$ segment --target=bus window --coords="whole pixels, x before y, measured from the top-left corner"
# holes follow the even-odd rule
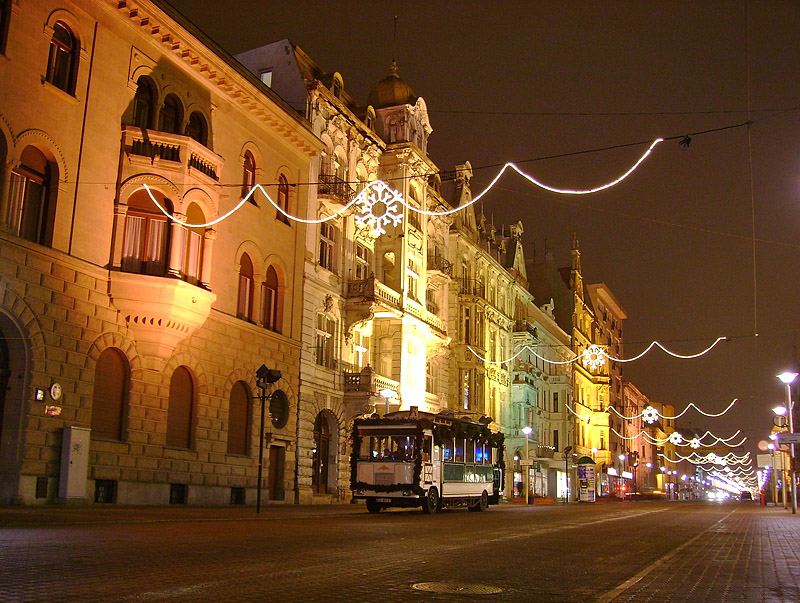
[[[391,443],[391,452],[392,460],[399,461],[411,461],[414,457],[414,451],[413,438],[406,436],[393,436]]]
[[[476,442],[475,451],[475,463],[484,463],[484,445]]]
[[[453,440],[448,440],[443,441],[443,460],[453,462]]]
[[[475,442],[471,439],[466,439],[466,451],[465,462],[470,463],[474,463],[476,459],[475,458]]]
[[[431,462],[431,456],[432,436],[425,435],[423,440],[422,457],[423,462]]]
[[[464,462],[464,439],[460,438],[455,439],[455,443],[454,462]]]

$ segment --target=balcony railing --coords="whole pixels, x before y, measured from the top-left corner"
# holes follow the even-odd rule
[[[471,295],[483,298],[485,299],[485,285],[481,282],[474,279],[461,278],[459,284],[459,293],[463,295]]]
[[[346,204],[352,200],[356,194],[356,190],[347,182],[335,175],[331,174],[319,174],[318,195],[332,198]]]
[[[125,150],[131,158],[132,162],[137,158],[140,164],[146,161],[149,165],[171,171],[182,171],[188,174],[198,173],[217,183],[224,163],[223,158],[195,140],[187,136],[152,130],[143,130],[137,127],[129,126],[123,126],[123,142]]]
[[[538,337],[538,332],[536,327],[526,320],[516,320],[514,324],[513,331],[519,333],[527,333],[534,337]]]
[[[371,367],[367,366],[358,372],[344,372],[344,389],[345,393],[350,393],[361,392],[375,394],[379,394],[382,390],[389,389],[397,391],[399,384],[398,382],[380,375],[376,373]]]
[[[535,448],[535,453],[537,458],[554,458],[555,451],[553,447],[544,445],[537,445]]]
[[[428,255],[427,260],[427,271],[438,271],[452,278],[453,266],[448,260],[441,256]]]

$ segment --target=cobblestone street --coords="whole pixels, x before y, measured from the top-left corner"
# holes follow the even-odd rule
[[[269,507],[257,516],[252,508],[211,509],[175,508],[0,509],[0,601],[340,601],[365,603],[383,601],[584,601],[791,602],[800,600],[798,519],[782,510],[745,503],[626,503],[543,507],[499,506],[481,514],[451,509],[431,518],[417,511],[400,511],[369,515],[362,506]]]

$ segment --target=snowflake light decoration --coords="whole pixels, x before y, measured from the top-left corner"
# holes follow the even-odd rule
[[[394,227],[402,222],[403,217],[401,208],[402,198],[400,193],[390,188],[385,182],[379,180],[371,183],[359,195],[356,202],[359,212],[355,217],[356,225],[360,228],[368,227],[370,231],[370,235],[376,238],[387,231],[383,228],[391,223]],[[376,206],[382,207],[384,211],[376,213]]]
[[[678,432],[672,432],[667,440],[674,445],[681,445],[684,439],[682,435]]]
[[[694,449],[698,449],[701,447],[701,443],[699,439],[695,437],[690,440],[688,445],[692,448]]]
[[[589,370],[596,370],[605,364],[606,358],[606,353],[599,345],[592,345],[583,352],[583,363]]]
[[[641,416],[643,421],[650,424],[655,423],[658,419],[658,412],[655,408],[651,406],[647,406],[642,412]]]

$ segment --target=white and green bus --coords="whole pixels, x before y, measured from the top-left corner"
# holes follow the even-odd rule
[[[466,506],[472,511],[483,511],[491,504],[497,504],[501,498],[504,480],[503,435],[487,428],[488,418],[478,422],[444,413],[435,414],[412,410],[394,412],[378,417],[356,419],[353,426],[351,460],[351,487],[355,500],[365,500],[369,513],[377,513],[388,507],[421,507],[426,514],[434,514],[443,507]]]

